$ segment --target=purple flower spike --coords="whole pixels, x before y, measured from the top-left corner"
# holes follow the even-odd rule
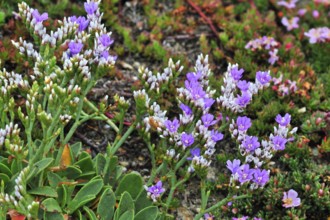
[[[234,159],[232,163],[229,159],[227,162],[227,166],[226,166],[232,173],[233,174],[237,173],[237,172],[240,167],[240,165],[241,161],[237,159]]]
[[[215,142],[217,142],[223,139],[224,135],[221,133],[215,130],[212,130],[211,133],[211,139]]]
[[[287,113],[286,113],[284,117],[283,117],[279,114],[277,115],[275,119],[278,124],[282,126],[286,126],[290,123],[291,117],[291,115]]]
[[[239,131],[246,131],[250,128],[252,124],[251,123],[251,119],[245,116],[241,117],[239,116],[236,121],[237,126]]]
[[[99,44],[101,44],[105,47],[107,47],[111,45],[114,41],[114,40],[110,38],[107,34],[102,34],[98,39]]]
[[[238,95],[236,99],[236,104],[237,104],[242,107],[246,107],[249,103],[251,100],[251,95],[249,93],[245,92],[240,96]]]
[[[84,3],[84,7],[86,12],[89,14],[94,14],[95,12],[98,8],[98,4],[95,2],[91,2],[87,3],[88,2]]]
[[[33,18],[35,19],[37,23],[42,22],[48,19],[48,13],[45,12],[40,15],[40,14],[36,8],[32,13]]]
[[[231,75],[233,79],[237,81],[238,80],[240,80],[244,71],[244,70],[243,68],[239,69],[238,70],[238,66],[235,66],[235,67],[231,69]]]
[[[162,182],[160,181],[159,181],[156,183],[157,184],[146,188],[148,196],[149,196],[153,199],[154,203],[156,201],[158,197],[160,197],[163,192],[165,192],[165,190],[162,186]]]
[[[284,192],[284,195],[282,200],[283,202],[283,207],[287,208],[296,207],[300,205],[301,204],[301,200],[302,199],[298,198],[298,194],[295,190],[291,189],[287,192]]]
[[[239,82],[238,80],[237,86],[242,92],[246,92],[249,88],[250,83],[245,80],[240,80]]]
[[[184,146],[187,147],[191,146],[194,142],[194,136],[192,134],[182,133],[181,137],[181,141]]]
[[[77,43],[73,41],[71,41],[68,45],[70,51],[70,55],[73,56],[79,53],[80,53],[81,49],[82,51],[83,45],[84,44],[77,42],[79,43]]]
[[[269,172],[266,170],[255,169],[253,182],[254,182],[260,186],[263,187],[269,180]]]
[[[188,116],[192,114],[192,111],[190,107],[182,103],[180,105],[181,110],[187,115],[188,115]]]
[[[249,164],[245,164],[241,166],[237,173],[238,173],[239,177],[238,181],[242,184],[249,181],[253,179],[253,177],[254,169],[250,169]]]
[[[203,123],[205,127],[208,127],[213,125],[217,123],[217,120],[213,120],[214,118],[214,116],[210,114],[206,114],[201,117]]]
[[[245,136],[247,137],[243,140],[242,145],[248,152],[252,152],[259,147],[260,147],[260,143],[258,142],[258,138],[254,136]]]
[[[261,83],[260,84],[264,85],[266,84],[272,79],[269,73],[269,72],[258,71],[256,74],[256,76],[257,80]]]
[[[191,160],[195,157],[199,157],[200,156],[200,152],[201,152],[200,148],[193,148],[195,149],[191,149],[190,152],[192,156],[193,157],[188,157],[187,160]]]
[[[285,148],[285,144],[287,143],[287,139],[284,138],[280,136],[275,136],[272,141],[273,143],[273,149],[276,150],[284,150]]]
[[[179,120],[175,118],[173,121],[167,120],[164,122],[164,124],[168,131],[172,133],[176,133],[180,125]]]

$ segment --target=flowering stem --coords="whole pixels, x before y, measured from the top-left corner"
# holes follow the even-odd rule
[[[150,177],[147,183],[147,185],[150,185],[154,180],[157,174],[165,167],[165,163],[164,162],[155,170],[154,168],[152,169]]]
[[[171,177],[171,187],[170,192],[166,201],[166,209],[168,209],[169,208],[172,201],[173,195],[175,191],[177,188],[178,187],[189,179],[190,176],[189,171],[183,179],[178,182],[175,181],[177,181],[176,177],[175,172],[171,171],[173,172],[170,172],[172,176]],[[167,213],[167,210],[166,211]]]
[[[136,125],[136,123],[133,123],[125,133],[120,139],[110,150],[110,154],[111,156],[115,154],[115,153],[121,146],[126,140],[129,136],[134,130]]]
[[[209,208],[203,211],[202,211],[194,217],[194,220],[198,220],[203,217],[204,214],[207,213],[212,212],[214,210],[227,203],[230,201],[236,200],[243,199],[251,197],[251,195],[240,195],[242,196],[232,197],[231,196],[224,199],[215,204]]]
[[[84,100],[87,105],[88,106],[96,112],[99,113],[100,118],[103,120],[113,128],[116,132],[117,133],[119,132],[119,128],[105,115],[103,113],[99,112],[98,108],[86,98]]]

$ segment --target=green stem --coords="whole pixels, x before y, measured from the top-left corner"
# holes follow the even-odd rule
[[[155,170],[156,169],[152,169],[150,177],[147,183],[148,187],[151,183],[153,183],[154,180],[157,174],[160,173],[161,170],[166,166],[164,162]]]
[[[89,107],[94,111],[98,113],[99,113],[100,118],[103,120],[113,128],[116,132],[117,133],[119,132],[119,128],[114,124],[115,123],[111,121],[113,120],[110,120],[107,116],[100,112],[99,111],[97,107],[86,98],[84,100],[88,107]]]
[[[120,139],[110,150],[110,156],[113,156],[115,153],[121,146],[126,140],[129,136],[134,130],[136,125],[134,122],[125,133]]]
[[[207,213],[211,212],[216,209],[223,205],[228,203],[230,201],[236,200],[243,199],[251,197],[251,195],[240,195],[242,196],[232,197],[228,197],[220,201],[214,205],[207,209],[203,211],[194,217],[194,220],[198,220],[203,217],[204,214]]]
[[[172,172],[171,181],[171,187],[168,197],[166,201],[166,210],[167,208],[166,213],[168,209],[169,208],[172,201],[173,196],[175,191],[177,188],[178,187],[189,179],[190,175],[188,172],[187,174],[183,179],[178,182],[176,182],[176,177],[175,172],[172,171],[171,174]]]

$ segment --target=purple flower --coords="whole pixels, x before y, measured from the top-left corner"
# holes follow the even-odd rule
[[[179,120],[175,118],[173,121],[168,120],[167,119],[164,123],[165,126],[170,133],[176,133],[180,125]]]
[[[253,182],[254,182],[260,186],[263,187],[269,180],[269,172],[266,170],[255,169]]]
[[[275,119],[278,124],[282,126],[286,126],[290,123],[291,117],[291,115],[287,113],[286,113],[284,117],[283,117],[279,114],[277,115]]]
[[[296,7],[296,2],[297,4],[298,0],[289,0],[289,2],[285,1],[284,2],[283,0],[276,3],[280,6],[283,6],[287,8],[288,9],[292,9]]]
[[[211,138],[214,142],[218,142],[218,141],[222,140],[224,135],[221,133],[215,130],[212,130],[211,133]]]
[[[298,23],[300,19],[298,18],[300,17],[294,17],[289,20],[285,17],[284,16],[281,20],[282,24],[287,28],[287,31],[291,31],[291,30],[299,28],[299,24]]]
[[[85,17],[81,16],[80,16],[77,18],[76,16],[72,16],[68,19],[72,22],[74,22],[78,24],[79,25],[78,30],[80,32],[84,31],[87,27],[89,23],[89,19],[88,21]]]
[[[204,219],[207,220],[213,220],[214,218],[214,216],[209,214],[210,213],[206,213],[205,215],[204,213]]]
[[[260,84],[264,85],[268,83],[271,79],[271,75],[270,77],[269,71],[265,72],[261,71],[257,71],[259,72],[256,72],[256,76],[257,80],[261,83]]]
[[[312,15],[314,18],[319,18],[319,14],[320,15],[318,11],[317,10],[313,10]]]
[[[184,146],[187,147],[191,146],[194,142],[194,136],[192,134],[188,134],[184,132],[185,133],[182,133],[181,137],[181,141]]]
[[[275,136],[275,138],[274,136],[272,140],[273,144],[273,149],[276,150],[284,150],[285,148],[285,144],[287,143],[287,139],[284,138],[280,136]]]
[[[202,74],[201,71],[197,71],[197,73],[193,72],[190,72],[186,74],[187,79],[190,81],[197,81],[201,78]]]
[[[324,40],[324,38],[322,36],[322,32],[320,28],[313,28],[311,29],[307,32],[304,33],[305,36],[309,38],[309,43],[314,44],[318,42],[323,42]]]
[[[204,98],[204,109],[206,109],[210,107],[214,104],[215,100],[211,98]]]
[[[251,100],[251,95],[249,93],[245,92],[240,96],[238,95],[235,102],[237,102],[235,103],[242,107],[246,107],[246,106]]]
[[[240,80],[239,82],[238,80],[237,87],[243,92],[244,92],[248,90],[249,88],[250,83],[245,80]]]
[[[85,2],[84,5],[85,11],[89,14],[94,14],[94,13],[98,8],[98,4],[95,2]]]
[[[302,199],[298,198],[298,194],[295,190],[291,189],[287,192],[284,192],[284,195],[282,200],[283,202],[283,207],[287,208],[296,207],[300,205],[301,204],[301,200]]]
[[[165,188],[162,187],[162,183],[163,182],[159,181],[156,183],[157,184],[146,188],[148,196],[149,196],[154,200],[152,201],[156,201],[158,197],[160,197],[163,192],[165,192]]]
[[[36,8],[32,13],[33,18],[35,19],[37,23],[42,22],[48,19],[48,13],[45,12],[40,15],[40,14]]]
[[[250,217],[246,216],[244,216],[237,218],[233,217],[232,220],[246,220]]]
[[[253,179],[253,177],[254,169],[250,169],[249,164],[245,164],[243,165],[239,168],[237,174],[238,172],[239,179],[238,179],[241,184],[242,184],[249,181]]]
[[[260,143],[258,142],[258,138],[254,136],[245,136],[247,137],[243,140],[242,145],[246,151],[247,150],[248,152],[252,152],[259,147],[260,147]]]
[[[298,12],[299,17],[300,16],[304,16],[307,11],[307,9],[303,8],[304,9],[299,9]]]
[[[214,116],[208,113],[208,114],[203,115],[201,118],[203,123],[205,127],[208,127],[213,125],[217,123],[217,120],[213,120],[214,118]]]
[[[236,121],[236,125],[237,125],[239,131],[246,131],[250,128],[252,124],[251,123],[251,119],[245,116],[241,117],[239,116]]]
[[[73,41],[71,41],[68,45],[70,52],[70,56],[73,56],[79,53],[80,53],[80,52],[82,49],[83,48],[83,44],[79,42],[77,43]]]
[[[270,59],[269,57],[268,61],[272,66],[277,60],[278,62],[279,57],[277,55],[278,49],[273,49],[275,50],[269,51]]]
[[[191,91],[191,93],[193,100],[197,100],[205,97],[206,93],[205,92],[201,86],[198,86],[194,87]]]
[[[105,47],[107,47],[111,45],[114,41],[114,40],[109,37],[108,34],[102,34],[98,39],[99,44],[101,44]]]
[[[190,107],[182,103],[180,105],[181,110],[187,115],[191,115],[192,113],[192,111]]]
[[[226,166],[232,173],[233,174],[237,173],[237,172],[240,167],[240,165],[241,161],[237,159],[234,159],[232,163],[229,159],[226,163],[228,165]]]
[[[191,160],[195,157],[199,157],[200,155],[200,150],[201,152],[200,148],[193,148],[195,149],[191,149],[190,152],[192,156],[193,157],[188,157],[187,160]]]
[[[238,80],[241,78],[244,71],[244,70],[243,68],[239,69],[238,70],[238,66],[234,66],[236,67],[231,68],[231,75],[233,79],[237,81]]]

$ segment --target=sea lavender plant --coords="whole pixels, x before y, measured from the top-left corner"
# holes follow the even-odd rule
[[[163,74],[154,74],[146,69],[140,68],[140,75],[144,88],[133,93],[137,104],[137,117],[140,118],[138,126],[141,130],[141,134],[144,138],[152,156],[152,169],[148,184],[152,184],[157,175],[163,176],[163,187],[169,190],[164,206],[167,210],[171,204],[175,190],[195,175],[199,176],[201,180],[201,193],[202,199],[201,210],[196,219],[208,212],[231,200],[239,199],[246,196],[234,196],[229,194],[227,198],[219,202],[207,209],[208,198],[210,192],[206,190],[206,177],[218,142],[222,140],[224,136],[222,133],[227,125],[226,117],[215,116],[211,113],[211,109],[216,103],[223,112],[234,114],[243,111],[257,93],[270,85],[271,77],[269,71],[257,71],[255,82],[243,80],[244,69],[240,68],[236,65],[229,64],[227,71],[224,75],[224,80],[220,96],[215,98],[215,91],[209,86],[209,79],[211,75],[208,62],[208,56],[199,55],[194,68],[194,72],[187,72],[183,87],[177,88],[177,96],[179,116],[168,119],[168,112],[163,110],[158,101],[160,91],[166,91],[169,81],[173,83],[177,80],[174,76],[179,74],[183,69],[178,62],[175,66],[171,59]],[[247,164],[240,166],[240,160],[226,163],[235,174],[241,183],[252,182],[258,186],[263,187],[269,179],[269,171],[252,168]],[[246,117],[239,117],[236,135],[241,134],[242,150],[251,155],[261,145],[257,137],[247,136],[246,132],[251,125],[251,120]],[[156,131],[159,135],[159,144],[151,144],[150,131]],[[158,157],[163,162],[159,165],[155,164]],[[168,77],[159,77],[167,73],[173,73]],[[158,152],[156,157],[154,152]],[[184,174],[180,178],[180,173]],[[168,177],[169,181],[165,181]]]

